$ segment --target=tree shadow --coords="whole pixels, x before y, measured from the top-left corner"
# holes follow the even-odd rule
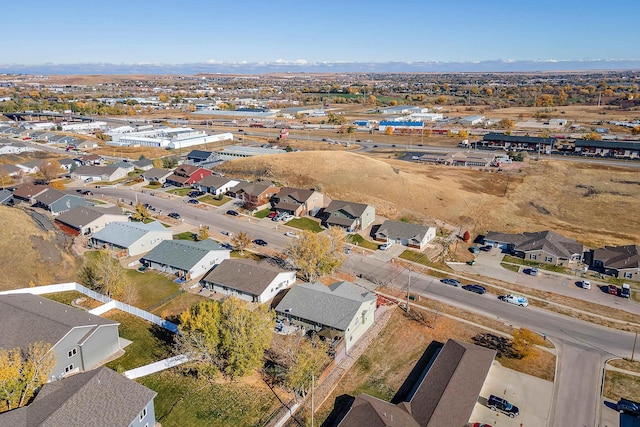
[[[164,344],[170,347],[174,346],[175,335],[174,333],[158,325],[153,324],[149,329],[153,336]]]
[[[339,396],[335,399],[332,411],[322,424],[321,427],[333,427],[337,426],[340,422],[346,415],[350,409],[352,405],[355,400],[355,398],[349,395],[344,394]]]
[[[408,400],[422,380],[427,371],[444,345],[443,343],[436,341],[432,341],[422,354],[420,358],[416,363],[407,377],[394,396],[391,400],[392,405]]]

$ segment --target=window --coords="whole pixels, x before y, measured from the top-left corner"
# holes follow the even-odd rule
[[[626,278],[632,278],[633,276],[634,275],[630,272],[624,272],[623,277]]]
[[[76,355],[77,354],[77,350],[78,349],[74,348],[68,352],[68,357],[70,358]]]
[[[74,368],[74,364],[70,364],[69,366],[65,367],[65,373],[67,373],[73,370]]]
[[[535,260],[537,259],[537,255],[535,254],[530,254],[530,259]]]
[[[549,256],[545,257],[545,262],[548,262],[549,263],[553,261],[553,258]]]
[[[140,421],[144,419],[144,418],[147,414],[147,408],[145,407],[141,412],[139,415],[139,419]]]

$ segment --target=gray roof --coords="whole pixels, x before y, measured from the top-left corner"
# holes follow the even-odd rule
[[[5,189],[1,189],[3,190],[0,190],[0,203],[3,203],[13,198],[13,193],[10,191]]]
[[[77,168],[74,172],[75,175],[81,175],[102,176],[109,176],[113,174],[119,167],[110,166],[86,165],[85,166],[81,166]]]
[[[55,201],[48,205],[50,210],[54,215],[60,212],[64,212],[74,207],[79,206],[89,206],[93,204],[82,197],[71,195],[64,195],[62,198]]]
[[[620,269],[640,268],[640,245],[627,245],[625,246],[617,246],[619,247],[609,246],[593,250],[593,256],[594,260],[599,260],[603,262],[605,268]]]
[[[195,182],[197,184],[204,187],[213,188],[217,189],[227,184],[232,180],[229,178],[213,175],[209,175]]]
[[[207,160],[213,153],[212,151],[196,150],[192,150],[187,156],[188,159],[190,159]]]
[[[193,242],[184,240],[165,240],[140,259],[147,261],[170,266],[183,270],[188,271],[201,261],[204,257],[212,251],[220,250],[229,251],[210,239],[197,242]]]
[[[150,231],[167,231],[170,233],[160,222],[155,221],[147,224],[140,222],[112,222],[94,234],[93,239],[110,243],[123,248],[127,248],[140,239]]]
[[[9,349],[17,347],[25,349],[29,344],[40,341],[48,342],[53,346],[68,333],[72,328],[82,326],[112,325],[118,323],[89,313],[85,311],[38,296],[25,293],[0,295],[0,323],[4,332],[0,336],[0,348]]]
[[[45,192],[38,194],[35,198],[36,201],[47,206],[51,205],[54,202],[62,198],[68,194],[61,191],[51,188],[47,188]]]
[[[361,394],[356,397],[347,414],[339,423],[337,427],[359,427],[363,426],[370,427],[422,427],[408,412],[406,412],[403,408],[380,399],[366,394]]]
[[[349,282],[344,281],[334,283],[328,287],[320,283],[301,283],[291,288],[274,310],[282,314],[286,313],[300,318],[339,330],[344,331],[359,313],[360,308],[364,302],[375,300],[376,295]]]
[[[390,238],[397,239],[397,238],[402,239],[414,240],[421,242],[431,227],[422,225],[388,220],[386,220],[377,231],[376,234],[384,234]]]
[[[108,368],[103,367],[98,369],[74,375],[59,381],[45,384],[31,404],[26,407],[0,415],[0,424],[18,427],[72,427],[99,426],[129,426],[157,393],[140,384],[123,376]]]
[[[547,230],[538,232],[526,232],[519,234],[510,234],[490,231],[486,234],[485,239],[513,245],[515,250],[523,252],[538,251],[543,251],[564,259],[570,259],[573,254],[582,254],[585,246],[572,239],[567,238],[552,231]]]
[[[329,204],[323,211],[330,213],[336,211],[342,210],[350,215],[355,218],[359,218],[365,211],[369,205],[365,204],[339,200],[332,200]]]
[[[172,170],[157,168],[153,168],[140,174],[148,180],[153,180],[153,178],[161,179],[173,174]]]
[[[287,271],[273,266],[264,261],[259,263],[251,259],[227,259],[222,261],[219,265],[209,272],[201,281],[231,288],[252,295],[259,295],[266,290],[269,284],[275,279],[278,274],[286,272]]]
[[[122,216],[122,221],[126,221],[126,216],[122,214],[122,209],[114,206],[109,208],[86,206],[77,206],[61,214],[55,219],[57,221],[75,228],[79,228],[88,224],[96,220],[105,214],[120,215]]]
[[[136,168],[143,168],[148,167],[153,165],[153,161],[149,159],[141,159],[143,160],[139,160],[131,162]]]

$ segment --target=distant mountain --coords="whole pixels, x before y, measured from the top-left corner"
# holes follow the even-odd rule
[[[220,63],[216,62],[184,64],[119,64],[93,63],[24,65],[16,64],[0,65],[0,73],[47,74],[51,75],[60,74],[174,74],[187,75],[203,73],[236,74],[301,73],[330,73],[363,72],[400,73],[434,72],[439,73],[472,72],[543,72],[566,71],[617,70],[631,70],[640,69],[640,60],[628,60],[536,61],[490,60],[477,62],[326,62],[312,63],[304,61],[279,61],[267,63]]]

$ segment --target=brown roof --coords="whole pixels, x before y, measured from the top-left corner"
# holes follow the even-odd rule
[[[410,414],[400,407],[366,394],[360,394],[356,398],[349,410],[348,415],[337,425],[341,427],[420,427],[420,425]]]
[[[178,167],[174,170],[174,173],[178,175],[189,176],[190,176],[194,173],[201,168],[197,166],[189,165],[185,164]]]
[[[202,281],[234,289],[252,295],[259,295],[266,290],[269,284],[275,279],[277,275],[286,271],[271,265],[264,261],[259,263],[251,259],[225,259],[204,277]]]
[[[332,200],[329,204],[323,211],[330,213],[336,211],[343,211],[347,213],[355,218],[359,218],[365,211],[369,205],[365,204],[346,201],[338,200]]]
[[[625,246],[604,246],[606,247],[593,250],[594,260],[601,260],[606,268],[619,269],[640,268],[640,245],[627,245]]]
[[[315,190],[296,189],[298,188],[283,187],[279,192],[277,197],[281,201],[285,200],[286,202],[291,203],[304,204],[313,194]]]
[[[49,188],[48,186],[37,185],[29,184],[23,184],[16,188],[16,189],[13,193],[15,198],[16,197],[24,199],[29,199],[43,192]]]

